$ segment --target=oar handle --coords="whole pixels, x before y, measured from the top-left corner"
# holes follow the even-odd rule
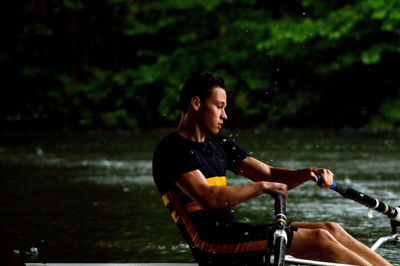
[[[330,189],[335,189],[337,185],[335,181],[333,181],[332,186],[331,184]],[[318,174],[316,175],[318,179],[317,183],[319,183],[321,180],[321,176]]]

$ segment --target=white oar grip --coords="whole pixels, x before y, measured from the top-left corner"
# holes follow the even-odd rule
[[[395,207],[395,208],[397,211],[397,215],[395,217],[391,218],[392,220],[400,222],[400,207]]]

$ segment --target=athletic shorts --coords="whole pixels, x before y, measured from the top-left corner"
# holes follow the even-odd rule
[[[258,225],[256,226],[245,223],[240,223],[236,222],[231,224],[226,225],[217,232],[210,231],[205,234],[199,233],[199,237],[208,243],[212,243],[215,250],[211,250],[205,251],[192,246],[192,253],[197,263],[202,266],[207,265],[265,265],[267,256],[268,230],[274,225]]]

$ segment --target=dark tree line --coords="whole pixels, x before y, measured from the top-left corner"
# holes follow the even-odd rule
[[[2,128],[63,128],[67,127],[147,129],[153,127],[170,126],[178,119],[179,113],[176,109],[179,91],[186,77],[194,73],[207,71],[225,77],[229,87],[229,126],[239,126],[364,127],[392,128],[400,126],[400,77],[398,67],[400,60],[400,0],[323,1],[307,0],[290,2],[245,0],[181,1],[85,0],[32,0],[11,2],[3,12],[4,37],[0,58],[4,77],[0,111]]]

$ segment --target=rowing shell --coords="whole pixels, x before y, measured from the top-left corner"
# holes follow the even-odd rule
[[[197,266],[197,264],[191,263],[27,263],[24,265],[29,266]]]
[[[191,263],[99,263],[44,263],[46,264],[40,263],[26,263],[25,266],[95,266],[93,265],[100,266],[196,266],[199,264]],[[352,265],[346,264],[334,263],[309,260],[302,259],[298,259],[288,255],[285,255],[285,263],[290,263],[294,265],[301,265],[324,266],[350,266]]]

